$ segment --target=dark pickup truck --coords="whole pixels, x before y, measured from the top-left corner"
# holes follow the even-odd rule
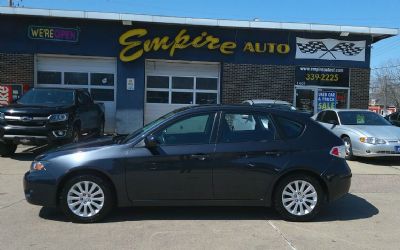
[[[55,88],[34,88],[29,91],[18,100],[11,105],[0,107],[0,156],[10,156],[15,152],[18,144],[38,145],[49,144],[59,144],[73,142],[77,142],[83,133],[95,133],[102,134],[104,130],[104,108],[103,104],[95,104],[90,95],[86,90],[77,89]]]

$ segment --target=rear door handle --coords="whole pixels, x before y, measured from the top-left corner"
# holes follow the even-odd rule
[[[203,161],[207,159],[208,159],[208,155],[204,154],[192,154],[190,157],[190,158],[199,160]]]

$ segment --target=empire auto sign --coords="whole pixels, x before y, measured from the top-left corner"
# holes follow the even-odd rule
[[[173,37],[168,36],[148,38],[148,31],[145,29],[131,29],[120,36],[119,42],[123,47],[120,53],[120,60],[124,62],[129,62],[137,59],[149,52],[163,50],[169,52],[169,56],[173,57],[178,50],[182,50],[190,48],[206,48],[209,50],[218,51],[222,54],[226,55],[230,55],[234,54],[236,50],[241,49],[244,53],[263,53],[284,55],[290,53],[290,47],[288,43],[265,42],[245,42],[240,49],[235,41],[223,41],[219,38],[206,32],[202,32],[196,36],[189,35],[186,29],[182,29]]]
[[[119,38],[119,44],[123,46],[119,56],[121,61],[128,62],[136,60],[145,54],[150,52],[163,51],[168,51],[171,58],[180,50],[205,48],[211,51],[217,51],[224,55],[231,55],[239,51],[243,53],[256,55],[257,54],[284,55],[288,55],[292,49],[289,43],[283,43],[269,40],[261,42],[245,41],[239,43],[235,41],[224,40],[205,31],[194,35],[189,34],[187,29],[182,29],[173,36],[167,36],[169,35],[150,37],[148,30],[143,28],[137,28],[126,31]],[[295,48],[295,59],[327,60],[350,61],[365,61],[366,49],[366,41],[348,41],[332,39],[311,39],[296,37]]]

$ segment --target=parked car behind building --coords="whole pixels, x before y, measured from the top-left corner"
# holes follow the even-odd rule
[[[313,116],[313,118],[336,135],[343,140],[346,146],[346,158],[350,160],[354,158],[354,156],[367,157],[392,156],[400,156],[400,128],[393,126],[381,116],[371,111],[351,109],[347,110],[334,109],[332,110],[324,110]]]
[[[77,142],[83,133],[88,133],[95,132],[99,134],[103,133],[104,127],[104,106],[101,104],[95,104],[90,95],[86,90],[82,90],[55,88],[35,88],[29,91],[13,104],[0,108],[0,155],[4,156],[8,156],[14,153],[18,144],[40,145],[48,143],[51,144],[57,144],[71,142]]]

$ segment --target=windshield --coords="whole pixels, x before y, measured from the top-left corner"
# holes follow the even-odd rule
[[[183,110],[188,109],[186,108],[180,108],[182,109],[177,109],[171,112],[166,114],[155,120],[145,125],[144,127],[137,130],[125,137],[125,139],[120,143],[125,143],[129,141],[139,135],[143,133],[145,133],[154,127],[155,127],[160,124],[167,119],[177,113]]]
[[[387,125],[391,125],[389,122],[379,115],[375,113],[366,111],[350,111],[340,112],[339,110],[338,114],[342,125],[369,125],[378,126]]]
[[[17,102],[19,104],[29,105],[48,106],[59,106],[74,105],[74,90],[58,89],[32,89],[20,98]]]

